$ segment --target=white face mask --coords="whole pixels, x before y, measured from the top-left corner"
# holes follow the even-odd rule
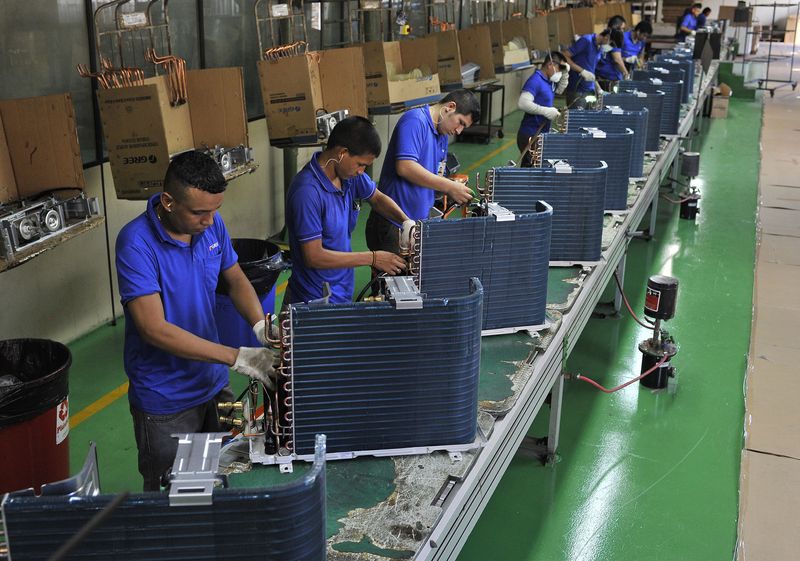
[[[607,44],[601,46],[601,52],[606,53],[610,52],[611,51],[613,47],[611,45]]]
[[[549,77],[550,81],[554,83],[558,83],[559,82],[561,78],[563,73],[559,70],[554,73],[554,74]]]

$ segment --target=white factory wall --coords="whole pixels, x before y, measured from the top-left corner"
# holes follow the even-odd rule
[[[111,302],[104,227],[100,227],[80,235],[40,255],[20,266],[0,274],[0,339],[24,337],[45,338],[68,343],[112,320]],[[234,180],[229,184],[221,214],[232,237],[265,238],[277,232],[284,224],[284,171],[283,151],[269,146],[265,118],[249,123],[249,138],[259,167],[254,173]],[[107,220],[111,254],[115,315],[122,315],[113,263],[115,240],[120,229],[144,210],[145,201],[127,201],[117,199],[109,166],[104,164],[106,204],[102,211]],[[497,76],[506,87],[505,113],[514,111],[521,86],[533,70],[528,69]],[[384,152],[399,115],[375,116],[374,120],[381,135]],[[99,165],[85,170],[87,196],[101,197],[101,175]],[[308,161],[314,149],[299,149],[297,153],[297,170]],[[493,105],[493,118],[499,120],[501,103],[498,93]],[[373,174],[377,180],[383,160],[382,156],[373,167]],[[516,132],[506,129],[506,141],[514,140]]]

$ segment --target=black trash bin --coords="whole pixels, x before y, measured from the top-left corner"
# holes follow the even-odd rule
[[[288,267],[278,246],[264,240],[244,238],[232,239],[232,244],[238,256],[238,263],[253,286],[261,302],[264,313],[273,313],[275,306],[275,284],[281,272]],[[220,343],[233,347],[248,346],[260,346],[250,326],[241,316],[228,295],[228,285],[220,275],[216,293],[216,310],[215,317],[218,329]]]
[[[3,468],[0,472],[0,493],[33,487],[38,493],[41,485],[69,478],[69,442],[68,375],[72,359],[69,349],[61,343],[43,339],[13,339],[0,341],[0,456],[3,460]]]

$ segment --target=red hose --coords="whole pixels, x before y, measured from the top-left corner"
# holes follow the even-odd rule
[[[628,311],[635,321],[640,325],[648,329],[652,329],[654,324],[645,323],[638,318],[629,303],[622,287],[617,271],[615,269],[614,273],[614,277],[619,291],[622,296],[623,301]]]
[[[670,357],[666,355],[651,368],[639,376],[611,389],[606,388],[592,379],[578,374],[576,379],[584,381],[594,386],[605,393],[613,393],[628,386],[640,380],[649,375],[665,363]]]
[[[681,199],[674,199],[665,195],[662,194],[661,197],[669,202],[673,204],[682,204],[685,202],[692,200],[696,198],[695,196],[691,196]]]

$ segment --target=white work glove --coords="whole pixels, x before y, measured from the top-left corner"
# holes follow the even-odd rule
[[[632,55],[624,59],[626,63],[631,64],[636,64],[638,61],[638,56],[634,55]]]
[[[695,36],[696,34],[696,30],[691,30],[690,33],[691,36]]]
[[[259,343],[265,346],[269,346],[268,338],[274,339],[278,339],[278,330],[276,325],[271,323],[267,326],[265,318],[252,326],[252,330]]]
[[[236,360],[232,368],[235,372],[239,373],[261,382],[271,390],[275,390],[275,381],[276,375],[275,371],[276,355],[271,349],[260,347],[261,348],[249,347],[239,347],[238,354]]]
[[[559,110],[554,107],[548,107],[544,109],[542,114],[544,117],[551,121],[559,117],[560,113]]]
[[[580,76],[587,82],[593,82],[597,79],[596,78],[595,74],[585,69],[584,69],[580,72]]]
[[[411,234],[412,230],[416,223],[414,220],[408,219],[404,221],[400,230],[400,235],[399,246],[401,251],[406,252],[410,250],[411,242]]]

